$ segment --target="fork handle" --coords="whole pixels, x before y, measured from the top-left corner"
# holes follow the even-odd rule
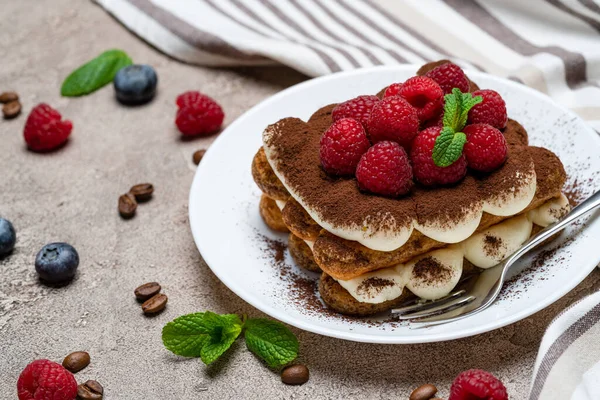
[[[600,207],[600,191],[597,191],[592,195],[574,208],[559,220],[543,229],[524,243],[520,249],[518,250],[506,260],[506,265],[510,265],[519,258],[533,248],[537,246],[551,236],[560,231],[580,217]]]

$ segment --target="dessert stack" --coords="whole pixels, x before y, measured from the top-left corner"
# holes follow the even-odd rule
[[[561,191],[566,178],[562,162],[548,149],[528,145],[527,131],[516,121],[508,118],[504,100],[497,92],[487,89],[480,90],[458,66],[446,60],[423,65],[415,76],[401,83],[392,83],[376,95],[364,95],[320,108],[306,122],[294,117],[285,118],[267,127],[263,134],[263,143],[252,163],[253,178],[263,193],[259,208],[265,223],[276,231],[289,232],[289,249],[298,266],[320,273],[319,290],[324,302],[335,311],[349,315],[371,315],[396,307],[411,297],[434,300],[448,295],[463,278],[497,264],[514,252],[536,231],[556,221],[569,210],[569,203]]]

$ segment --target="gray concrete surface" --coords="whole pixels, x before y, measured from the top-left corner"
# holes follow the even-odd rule
[[[190,157],[196,149],[207,147],[213,138],[181,142],[173,124],[175,95],[189,89],[199,89],[221,101],[229,123],[259,101],[306,77],[284,68],[225,70],[200,68],[173,61],[136,38],[101,9],[87,1],[3,1],[0,13],[0,90],[15,89],[21,96],[25,111],[18,119],[0,122],[0,215],[13,221],[19,234],[15,254],[0,262],[0,399],[16,398],[16,379],[25,365],[37,357],[59,360],[74,350],[87,350],[92,356],[91,366],[76,375],[79,381],[94,378],[104,385],[107,399],[331,399],[343,398],[406,399],[411,389],[425,382],[437,384],[447,396],[450,382],[457,373],[468,368],[484,368],[503,379],[513,399],[524,399],[543,328],[568,304],[600,287],[600,271],[595,271],[579,287],[551,307],[523,321],[491,333],[447,343],[403,346],[370,345],[347,342],[295,330],[301,344],[301,361],[310,366],[311,380],[301,388],[282,385],[278,375],[267,369],[239,343],[221,360],[207,369],[199,360],[175,357],[163,348],[159,334],[164,323],[184,313],[206,310],[261,315],[226,288],[209,270],[194,246],[187,219],[187,196],[194,172]],[[113,46],[127,50],[135,61],[152,64],[158,71],[160,86],[157,98],[150,105],[129,109],[116,104],[111,86],[84,98],[69,99],[59,97],[60,82],[76,66]],[[38,102],[48,102],[73,121],[74,129],[69,145],[55,153],[43,155],[27,152],[21,134],[27,113]],[[82,260],[78,277],[70,286],[57,289],[39,285],[32,262],[39,247],[50,241],[68,241],[78,249]],[[170,299],[167,311],[154,318],[144,318],[131,293],[136,286],[151,279],[161,282]],[[149,181],[157,187],[153,201],[139,206],[137,218],[123,222],[116,213],[117,197],[134,183]]]

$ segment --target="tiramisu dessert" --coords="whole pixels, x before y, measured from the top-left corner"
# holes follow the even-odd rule
[[[494,90],[480,90],[458,66],[446,60],[424,65],[415,76],[402,83],[393,83],[376,95],[366,95],[320,108],[306,122],[296,118],[285,118],[267,127],[263,134],[263,144],[253,160],[252,171],[255,181],[263,193],[259,208],[265,223],[276,231],[289,232],[289,249],[298,266],[321,273],[319,291],[324,302],[335,311],[350,315],[371,315],[398,306],[410,297],[432,300],[447,296],[465,276],[496,265],[516,250],[536,231],[554,222],[569,210],[569,203],[561,191],[566,177],[561,161],[550,150],[528,145],[527,131],[515,120],[508,119],[504,99]]]

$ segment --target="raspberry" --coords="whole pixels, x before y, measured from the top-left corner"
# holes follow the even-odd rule
[[[461,68],[455,64],[451,63],[447,63],[439,66],[426,73],[425,75],[437,82],[444,92],[446,94],[451,93],[453,88],[458,88],[461,92],[465,93],[469,92],[469,81]]]
[[[413,185],[412,176],[413,178],[412,170],[405,150],[399,144],[389,141],[384,141],[376,144],[369,149],[361,158],[356,170],[356,176],[359,188],[362,190],[386,196],[395,197],[408,193]]]
[[[363,127],[358,121],[350,118],[343,118],[335,122],[326,130],[321,138],[320,145],[320,156],[322,165],[326,172],[336,175],[351,175],[355,173],[357,165],[363,154],[369,149],[370,145]]]
[[[358,121],[366,128],[370,113],[374,105],[380,101],[379,97],[372,95],[363,95],[344,102],[337,105],[332,112],[332,118],[334,122],[343,118],[352,118]]]
[[[457,376],[452,384],[450,392],[449,400],[508,400],[508,395],[505,387],[500,380],[488,372],[481,370],[472,369],[463,372]]]
[[[196,91],[188,91],[178,96],[176,102],[179,108],[177,113],[175,122],[181,133],[185,136],[205,135],[213,133],[220,129],[224,118],[224,113],[220,105],[213,99]]]
[[[62,117],[60,113],[45,103],[41,103],[32,109],[25,124],[24,131],[24,137],[27,144],[31,150],[40,152],[49,151],[57,148],[66,142],[73,128],[71,121],[67,120],[62,121]]]
[[[473,96],[482,96],[483,100],[481,103],[477,104],[471,108],[468,114],[468,124],[472,124],[481,123],[488,124],[498,129],[505,129],[507,122],[507,114],[506,105],[500,94],[493,90],[485,89],[487,90],[478,90],[472,93]]]
[[[18,379],[17,384],[18,400],[73,400],[77,397],[77,384],[73,374],[68,371],[59,364],[48,360],[43,359],[34,361],[25,367]]]
[[[436,118],[428,120],[423,123],[423,129],[425,129],[431,127],[443,127],[443,118],[444,114],[442,111]]]
[[[399,95],[408,101],[417,111],[418,117],[421,122],[437,117],[441,113],[444,104],[443,99],[444,93],[440,86],[431,78],[423,76],[417,76],[409,79],[403,84],[399,90]]]
[[[507,157],[507,145],[503,134],[497,129],[487,124],[473,124],[466,126],[463,130],[467,137],[467,142],[464,147],[464,153],[469,167],[475,170],[486,172],[492,171],[498,168],[503,164]]]
[[[441,131],[441,127],[431,127],[420,132],[413,142],[410,154],[410,159],[413,166],[413,172],[417,180],[424,185],[430,186],[437,184],[443,185],[458,182],[466,175],[467,169],[467,163],[464,154],[456,161],[448,167],[440,167],[436,166],[432,158],[432,154],[436,139],[439,135]]]
[[[372,109],[367,128],[368,133],[372,142],[378,142],[387,140],[396,142],[408,149],[412,140],[418,133],[419,121],[416,109],[409,104],[406,100],[398,96],[385,98],[376,104]]]
[[[393,83],[387,87],[384,93],[384,98],[389,97],[395,96],[399,95],[400,90],[403,84],[401,83]]]

